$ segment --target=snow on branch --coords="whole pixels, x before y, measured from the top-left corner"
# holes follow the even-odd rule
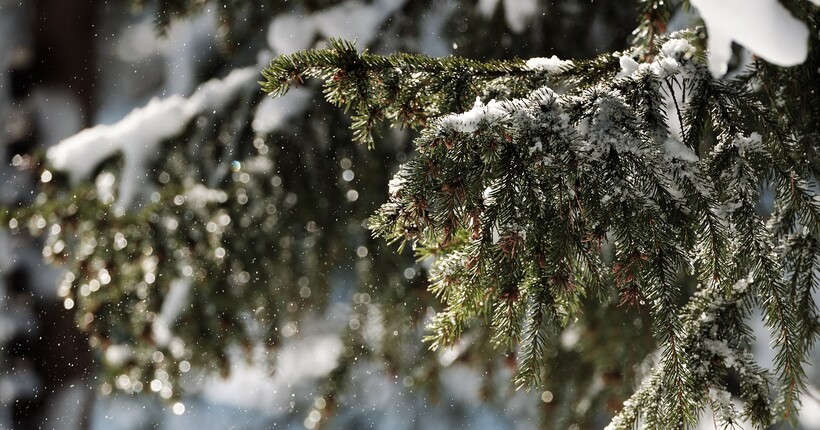
[[[85,130],[62,141],[47,151],[47,159],[52,168],[67,173],[71,182],[75,184],[88,178],[100,163],[117,153],[122,153],[125,161],[119,192],[118,208],[126,207],[131,203],[139,183],[144,177],[145,164],[156,156],[160,143],[181,134],[193,118],[210,110],[215,111],[220,109],[238,93],[255,85],[258,72],[256,66],[233,70],[225,79],[214,79],[204,84],[189,98],[174,95],[164,99],[154,98],[146,106],[135,109],[118,122],[110,125],[102,124]]]
[[[709,64],[710,70],[714,76],[723,76],[727,71],[727,64],[732,57],[731,42],[736,42],[767,61],[780,66],[795,66],[804,62],[808,53],[808,44],[809,32],[807,26],[793,15],[777,0],[692,0],[692,4],[697,8],[706,25],[708,32]]]

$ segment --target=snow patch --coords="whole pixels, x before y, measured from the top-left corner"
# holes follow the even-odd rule
[[[188,113],[190,117],[208,110],[214,110],[222,108],[241,90],[255,86],[259,73],[255,67],[247,67],[233,70],[223,79],[213,79],[203,84],[189,99]]]
[[[304,17],[294,14],[280,14],[275,17],[270,24],[267,39],[269,46],[276,52],[280,54],[289,54],[301,50],[310,48],[316,37],[316,27],[313,21],[310,17]]]
[[[123,209],[129,205],[144,182],[146,174],[145,169],[147,162],[155,157],[161,143],[180,134],[194,117],[208,110],[220,109],[239,91],[254,85],[258,73],[255,66],[235,70],[222,80],[214,79],[204,84],[189,99],[176,95],[162,99],[154,98],[145,106],[134,110],[117,123],[109,125],[99,125],[82,131],[62,141],[47,151],[47,160],[55,170],[67,172],[71,182],[75,184],[89,177],[101,162],[119,152],[123,154],[125,162],[121,177],[117,207]]]
[[[252,123],[252,127],[255,132],[267,134],[284,126],[289,120],[300,115],[307,108],[312,97],[312,92],[305,88],[293,88],[282,96],[273,98],[271,97],[266,98],[260,103],[256,109]]]
[[[777,0],[692,0],[691,5],[695,6],[703,19],[708,31],[709,65],[711,73],[718,78],[727,72],[728,64],[732,54],[731,45],[733,41],[745,47],[758,56],[774,64],[782,66],[793,66],[804,62],[808,52],[808,28],[803,22],[796,18]],[[812,0],[816,5],[819,0]]]
[[[516,33],[520,33],[524,31],[531,20],[538,10],[538,0],[504,0],[504,9],[506,21],[511,30]]]
[[[267,412],[272,416],[282,416],[288,413],[288,404],[292,400],[291,393],[295,387],[305,386],[308,381],[325,376],[336,367],[343,345],[338,336],[332,335],[318,335],[292,342],[278,351],[278,358],[275,366],[276,372],[271,374],[269,366],[248,362],[242,358],[233,360],[230,375],[226,380],[216,375],[212,377],[203,393],[204,398],[209,401]]]
[[[625,55],[619,58],[620,68],[621,66],[621,72],[617,75],[620,77],[630,76],[639,69],[639,63],[629,56]]]
[[[286,54],[310,48],[314,40],[320,36],[326,38],[340,38],[348,40],[355,40],[358,47],[363,48],[370,44],[378,34],[379,29],[385,21],[405,4],[407,0],[378,0],[369,5],[359,1],[347,1],[307,16],[300,16],[293,14],[280,15],[269,24],[267,40],[270,47],[279,54]]]
[[[224,203],[228,197],[227,193],[221,190],[209,188],[199,183],[192,186],[185,191],[185,200],[193,207],[201,208],[210,203]]]
[[[570,60],[562,60],[554,55],[549,58],[541,57],[531,58],[526,61],[526,66],[529,70],[546,72],[554,74],[559,73],[573,66],[574,63]]]
[[[184,307],[189,302],[188,298],[191,287],[191,282],[190,278],[172,281],[169,291],[165,297],[159,314],[152,324],[152,333],[157,344],[161,346],[169,345],[172,339],[173,335],[171,327],[177,317]]]
[[[392,196],[398,195],[402,191],[404,187],[407,182],[407,177],[400,175],[395,175],[388,183],[388,194]]]
[[[184,127],[189,117],[185,104],[185,99],[179,96],[173,96],[162,100],[154,98],[144,107],[135,109],[118,123],[111,125],[99,125],[82,131],[62,141],[47,151],[47,158],[54,169],[67,172],[71,181],[75,183],[88,177],[102,161],[120,151],[140,161],[146,159],[147,155],[155,151],[160,141],[180,133]]]
[[[694,151],[677,139],[670,137],[663,143],[662,147],[663,149],[669,157],[686,161],[693,162],[699,161],[699,158]]]
[[[484,122],[493,123],[503,119],[508,116],[508,111],[503,107],[501,103],[493,99],[489,101],[486,105],[482,103],[480,97],[477,97],[473,108],[465,112],[458,114],[453,114],[442,117],[441,122],[442,127],[464,133],[471,133],[477,131],[480,123]]]
[[[505,20],[510,29],[516,33],[520,33],[525,30],[532,18],[538,10],[538,0],[504,0],[503,4]],[[500,0],[479,0],[478,9],[481,15],[486,19],[490,19],[494,14]]]

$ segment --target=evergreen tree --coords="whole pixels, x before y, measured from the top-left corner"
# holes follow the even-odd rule
[[[667,33],[672,15],[690,6],[676,1],[641,1],[630,46],[606,46],[603,53],[582,44],[556,42],[555,35],[571,34],[588,41],[598,27],[549,20],[552,14],[629,17],[622,7],[575,3],[571,9],[506,0],[448,9],[443,22],[488,27],[504,36],[497,47],[455,30],[453,45],[474,58],[397,53],[423,46],[427,11],[442,5],[385,0],[370,3],[302,2],[297,13],[286,12],[286,1],[212,2],[156,1],[157,28],[164,29],[176,18],[216,5],[226,32],[223,49],[229,52],[251,42],[274,15],[270,33],[284,32],[293,38],[273,40],[274,49],[309,48],[329,31],[321,23],[348,18],[370,20],[347,39],[331,39],[325,48],[302,50],[273,58],[262,73],[264,91],[282,99],[265,98],[258,90],[259,66],[238,69],[184,97],[155,100],[114,125],[91,128],[53,147],[43,159],[17,160],[41,179],[42,192],[34,201],[3,213],[5,226],[45,238],[44,257],[70,268],[58,291],[107,360],[106,386],[136,393],[148,385],[166,399],[180,395],[179,381],[189,368],[230,372],[229,349],[239,346],[250,356],[261,346],[273,352],[339,297],[351,301],[339,364],[323,387],[322,416],[342,398],[358,360],[379,360],[388,371],[434,394],[443,368],[455,359],[485,371],[483,397],[500,402],[508,391],[493,384],[494,374],[508,375],[516,387],[536,390],[543,401],[541,426],[596,428],[604,416],[612,429],[688,427],[709,411],[726,427],[746,420],[759,429],[779,420],[795,420],[807,379],[802,368],[819,330],[813,292],[820,284],[820,199],[818,195],[820,48],[818,7],[801,0],[772,3],[773,31],[792,32],[807,46],[787,48],[783,53],[714,19],[715,11],[695,1],[707,25]],[[762,368],[751,353],[754,310],[762,311],[777,352],[773,370]],[[763,58],[732,65],[724,52],[733,38]],[[573,60],[539,57],[548,51]],[[378,37],[379,30],[404,37]]]

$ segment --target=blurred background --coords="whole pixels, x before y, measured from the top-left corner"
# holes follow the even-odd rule
[[[599,342],[609,321],[586,321],[557,340],[555,372],[545,390],[528,392],[511,387],[512,369],[503,353],[493,352],[480,331],[469,332],[466,345],[452,351],[428,352],[422,340],[424,323],[438,302],[426,292],[426,264],[371,238],[362,224],[387,195],[387,183],[398,164],[412,156],[412,130],[384,130],[373,151],[352,144],[346,115],[324,102],[319,85],[309,83],[276,100],[264,97],[256,84],[271,57],[323,45],[330,37],[342,37],[376,53],[415,52],[434,56],[459,55],[478,59],[547,56],[582,58],[625,48],[637,20],[634,7],[613,2],[512,0],[206,1],[0,0],[0,143],[5,158],[0,168],[0,202],[10,208],[65,194],[41,190],[45,182],[69,190],[84,183],[102,200],[133,212],[167,196],[161,191],[209,176],[225,186],[233,206],[219,209],[235,219],[231,245],[211,246],[203,232],[204,247],[165,256],[181,260],[178,277],[194,279],[152,290],[153,280],[141,285],[150,293],[132,293],[146,305],[108,309],[131,294],[126,281],[111,281],[125,296],[106,297],[66,281],[71,265],[61,265],[52,239],[0,230],[0,429],[163,429],[376,428],[383,429],[488,428],[601,428],[634,387],[634,366],[652,346],[640,314],[622,311],[637,344],[612,349]],[[226,93],[223,106],[199,110],[181,125],[181,133],[146,149],[159,158],[126,192],[123,158],[97,155],[95,146],[83,147],[95,164],[90,175],[78,179],[69,167],[44,177],[45,151],[90,126],[119,124],[134,109],[177,96],[193,101],[212,90]],[[197,259],[197,253],[216,249],[243,255],[217,274]],[[800,424],[807,429],[820,429],[815,389],[810,387]],[[196,208],[175,218],[159,210],[156,217],[195,229]],[[273,316],[270,326],[242,325],[238,320],[269,311]],[[259,284],[255,291],[224,296],[224,285]],[[259,215],[241,222],[246,202],[261,201]],[[98,242],[107,234],[102,221],[87,233]],[[125,141],[143,145],[139,136],[152,130],[136,128]],[[698,18],[683,12],[674,21],[681,26]],[[772,359],[764,340],[757,353]],[[99,261],[114,257],[108,249]]]

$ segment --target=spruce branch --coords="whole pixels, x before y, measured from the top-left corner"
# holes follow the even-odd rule
[[[464,111],[474,100],[480,89],[502,81],[504,85],[515,85],[531,90],[551,79],[557,80],[572,76],[573,67],[567,67],[551,76],[530,68],[521,60],[499,60],[484,62],[457,57],[435,58],[412,54],[399,53],[386,56],[373,55],[366,51],[359,53],[352,42],[332,38],[327,49],[304,51],[278,57],[262,72],[265,80],[261,83],[263,90],[274,96],[282,95],[295,85],[300,85],[310,78],[318,78],[324,81],[324,91],[328,101],[352,111],[354,122],[352,126],[357,142],[373,144],[372,136],[378,125],[386,121],[395,126],[418,128],[425,126],[430,119],[447,113]]]

